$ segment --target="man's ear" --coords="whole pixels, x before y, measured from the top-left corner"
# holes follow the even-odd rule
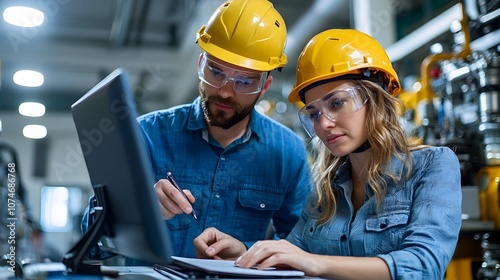
[[[270,75],[269,74],[264,85],[259,96],[259,98],[263,96],[267,91],[270,87],[272,83],[273,79],[274,78]]]

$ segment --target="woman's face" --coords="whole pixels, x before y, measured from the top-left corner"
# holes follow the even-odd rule
[[[335,81],[329,83],[323,84],[308,90],[305,94],[306,107],[300,112],[305,112],[304,115],[308,117],[308,120],[315,133],[332,153],[334,156],[341,157],[349,154],[366,142],[367,138],[365,130],[366,108],[364,105],[367,100],[360,97],[357,93],[356,87],[345,81]]]

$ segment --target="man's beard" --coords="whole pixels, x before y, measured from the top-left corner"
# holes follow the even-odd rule
[[[248,106],[244,107],[230,99],[223,98],[218,95],[207,97],[203,88],[200,82],[199,90],[201,101],[202,108],[204,115],[205,119],[209,125],[219,127],[223,129],[228,129],[241,121],[251,113],[254,107],[258,100],[258,95],[252,104]],[[212,103],[219,103],[229,107],[233,108],[234,112],[234,116],[227,118],[226,116],[227,112],[216,110],[211,112],[209,108]]]

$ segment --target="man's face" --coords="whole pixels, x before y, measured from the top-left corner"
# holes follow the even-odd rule
[[[238,81],[244,77],[248,80],[248,76],[251,75],[251,79],[261,81],[254,77],[260,77],[261,72],[253,71],[225,63],[223,61],[212,59],[213,62],[209,70],[211,75],[215,71],[223,77],[228,77],[227,81],[222,82],[220,87],[213,86],[202,80],[199,85],[199,92],[202,103],[202,107],[206,121],[211,125],[227,129],[238,123],[247,117],[252,111],[259,98],[264,93],[261,91],[252,94],[240,93],[235,93],[235,89],[233,77]],[[201,66],[208,62],[202,61]],[[261,78],[266,80],[267,76]]]
[[[202,107],[206,121],[211,125],[227,129],[238,123],[247,117],[252,111],[259,98],[259,95],[253,95],[245,96],[245,99],[254,99],[244,102],[238,100],[238,96],[230,97],[223,97],[215,92],[214,94],[212,89],[208,88],[211,86],[204,86],[200,81],[199,91],[202,103]]]

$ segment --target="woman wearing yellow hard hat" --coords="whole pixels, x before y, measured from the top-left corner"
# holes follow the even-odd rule
[[[401,87],[398,78],[385,51],[375,39],[357,30],[333,29],[319,33],[311,39],[299,56],[296,82],[289,96],[291,102],[302,101],[305,105],[298,115],[309,136],[319,138],[312,169],[315,187],[298,222],[286,240],[274,241],[260,241],[245,252],[232,252],[237,265],[244,267],[290,267],[304,271],[306,275],[340,279],[442,279],[454,252],[461,224],[461,194],[459,162],[455,154],[447,147],[416,146],[410,143],[398,118],[398,101],[395,97]],[[210,245],[214,250],[220,252],[235,246],[239,241],[226,236],[224,241]]]

